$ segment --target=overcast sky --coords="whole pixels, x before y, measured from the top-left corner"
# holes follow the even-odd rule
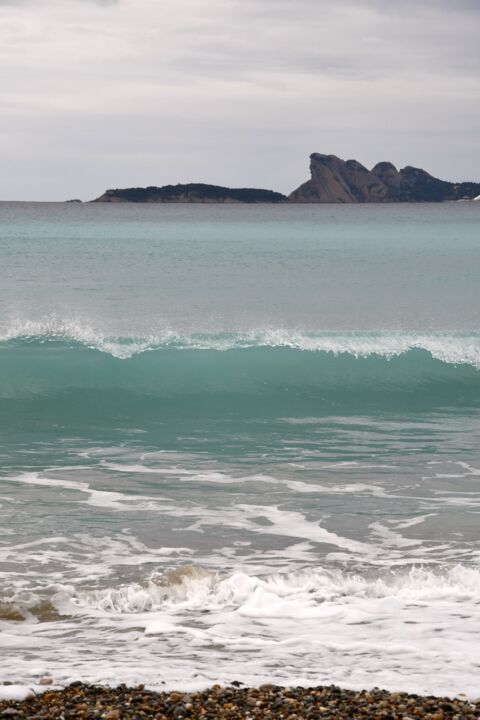
[[[91,199],[107,188],[197,181],[234,186],[266,187],[288,193],[308,178],[309,153],[322,152],[357,159],[368,166],[387,159],[399,166],[417,165],[446,180],[480,180],[480,0],[0,0],[0,199]]]

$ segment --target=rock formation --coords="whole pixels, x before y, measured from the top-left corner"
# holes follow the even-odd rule
[[[141,203],[278,203],[287,201],[286,196],[270,190],[247,188],[233,189],[219,186],[197,183],[181,184],[158,187],[153,186],[141,188],[111,189],[92,202],[103,202],[116,203],[120,202]]]
[[[391,162],[379,162],[370,170],[355,160],[343,160],[333,155],[315,153],[310,156],[311,179],[292,192],[288,198],[283,194],[269,190],[250,188],[231,188],[199,183],[117,189],[111,189],[91,202],[126,203],[332,203],[425,202],[435,202],[478,199],[480,195],[480,183],[467,182],[455,183],[440,180],[421,169],[408,166],[398,171]]]
[[[399,171],[389,162],[380,162],[370,171],[355,160],[342,160],[336,156],[315,153],[310,156],[311,179],[290,194],[289,201],[296,203],[365,203],[388,202],[439,202],[453,200],[472,199],[480,193],[480,183],[465,182],[461,183],[451,183],[434,178],[424,170],[408,166]]]

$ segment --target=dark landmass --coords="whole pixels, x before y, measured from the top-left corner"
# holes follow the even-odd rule
[[[142,203],[278,203],[287,201],[286,196],[270,190],[247,188],[232,189],[226,187],[197,183],[169,185],[161,187],[152,186],[144,188],[111,189],[92,202],[119,202]]]
[[[462,200],[471,200],[480,194],[480,183],[467,182],[455,183],[440,180],[421,169],[408,166],[399,171],[389,162],[379,162],[371,171],[355,160],[342,160],[336,156],[315,153],[310,156],[311,179],[290,194],[289,201],[295,203],[364,203],[397,202],[438,202]]]
[[[427,697],[403,693],[392,693],[376,688],[371,691],[349,691],[333,686],[309,688],[298,687],[286,688],[268,684],[256,688],[239,688],[240,683],[232,683],[232,687],[215,686],[200,693],[168,692],[157,693],[148,691],[141,686],[130,689],[123,685],[116,688],[90,686],[77,682],[60,691],[48,690],[44,694],[33,695],[20,702],[0,701],[0,718],[27,719],[89,720],[95,718],[107,720],[121,720],[145,718],[164,720],[202,719],[207,720],[257,720],[269,718],[276,720],[416,720],[421,717],[427,720],[475,720],[480,717],[480,702],[469,702],[464,699]]]
[[[424,170],[410,166],[398,170],[391,162],[380,162],[369,170],[356,160],[343,160],[333,155],[315,153],[310,156],[311,179],[295,190],[288,196],[270,190],[250,188],[233,188],[197,183],[117,189],[110,189],[92,202],[129,203],[344,203],[436,202],[470,200],[480,196],[480,183],[468,182],[454,183],[436,179]]]

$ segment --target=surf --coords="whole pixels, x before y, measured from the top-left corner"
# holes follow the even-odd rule
[[[282,330],[182,335],[170,331],[162,336],[138,337],[108,337],[86,331],[67,332],[65,327],[33,332],[29,329],[0,337],[0,398],[6,403],[54,403],[58,410],[62,402],[102,404],[104,410],[120,406],[127,410],[150,405],[154,413],[209,410],[250,411],[262,414],[296,412],[302,415],[339,408],[423,406],[459,406],[476,407],[480,402],[480,333],[415,335],[386,333],[302,334]]]
[[[269,327],[258,329],[230,331],[181,332],[169,327],[142,334],[119,335],[100,331],[87,324],[72,320],[63,321],[53,316],[43,321],[29,321],[13,324],[0,332],[0,350],[14,346],[55,344],[70,347],[85,347],[105,353],[119,359],[128,359],[138,354],[162,349],[222,351],[259,348],[286,349],[328,353],[334,356],[346,354],[356,358],[375,356],[391,359],[405,354],[413,350],[424,350],[433,358],[449,364],[465,364],[480,369],[480,331],[459,332],[455,333],[383,331],[371,332],[312,332],[295,329]]]

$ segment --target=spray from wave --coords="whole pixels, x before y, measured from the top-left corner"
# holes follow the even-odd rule
[[[227,331],[182,333],[169,328],[147,334],[120,336],[101,332],[88,325],[72,320],[61,320],[53,316],[43,321],[28,321],[14,324],[0,334],[0,347],[22,344],[41,344],[52,343],[82,346],[109,354],[120,359],[126,359],[145,352],[163,349],[206,350],[226,351],[238,349],[265,348],[282,348],[312,352],[330,353],[334,356],[345,354],[357,358],[376,356],[388,359],[400,356],[414,350],[424,350],[433,358],[449,364],[465,364],[480,369],[480,331],[456,333],[370,332],[333,333],[329,332],[309,332],[295,329],[277,328],[254,329],[235,332]]]
[[[259,614],[276,616],[281,606],[292,613],[319,608],[325,603],[340,605],[393,598],[407,605],[414,603],[476,603],[480,589],[480,570],[474,566],[457,565],[443,570],[419,566],[393,572],[371,573],[365,576],[340,570],[320,568],[296,572],[271,574],[262,577],[239,571],[227,575],[194,565],[186,565],[175,569],[152,573],[145,581],[95,590],[84,590],[70,586],[53,586],[48,597],[39,597],[31,592],[28,599],[21,600],[21,595],[14,601],[0,603],[0,617],[16,622],[24,616],[34,616],[41,622],[54,621],[78,612],[101,611],[124,614],[158,612],[174,613],[183,612],[214,612],[224,609],[234,610],[249,616],[255,606]]]

